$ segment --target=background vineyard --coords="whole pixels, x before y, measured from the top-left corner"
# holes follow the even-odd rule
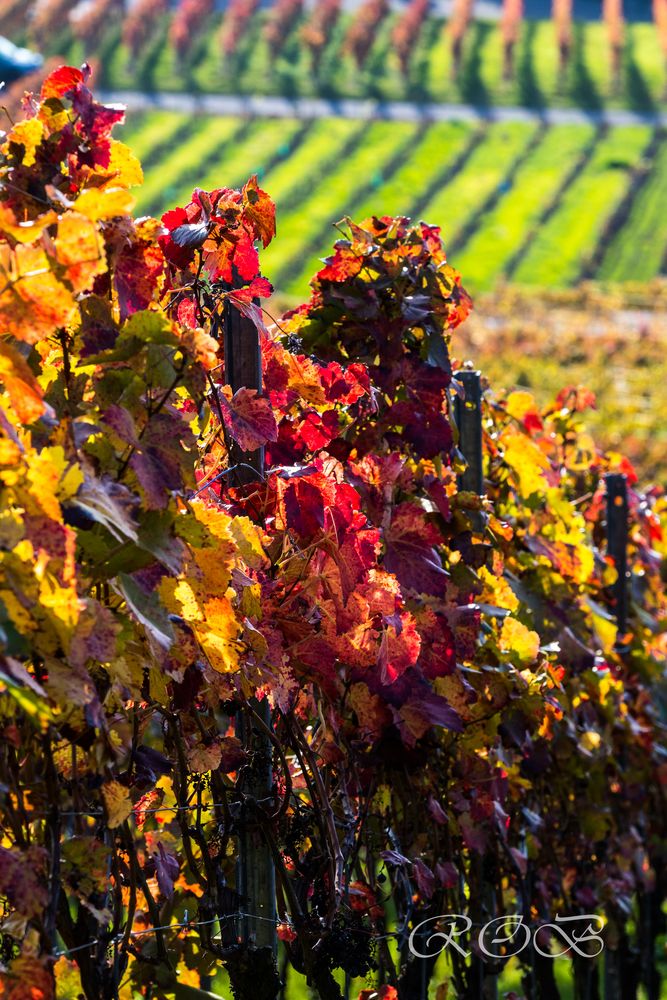
[[[569,60],[562,66],[557,31],[552,20],[524,21],[518,25],[510,75],[504,63],[503,22],[473,21],[464,33],[459,60],[452,50],[452,33],[456,25],[430,15],[405,26],[406,11],[387,11],[377,19],[365,50],[355,49],[348,36],[363,12],[339,12],[314,50],[311,39],[313,12],[297,6],[276,25],[280,6],[254,11],[252,3],[229,5],[237,14],[233,25],[219,12],[206,13],[207,4],[199,3],[184,41],[178,42],[178,14],[159,13],[160,5],[152,0],[139,34],[128,31],[129,17],[116,2],[97,27],[81,30],[61,16],[50,33],[35,39],[25,15],[12,32],[17,40],[38,41],[46,54],[62,56],[74,62],[94,55],[98,62],[98,86],[152,90],[372,98],[383,100],[441,101],[480,104],[599,108],[614,107],[647,110],[664,107],[667,77],[660,33],[652,23],[632,23],[625,26],[617,76],[609,52],[607,27],[602,21],[574,22]]]
[[[300,120],[193,116],[178,112],[157,111],[131,117],[123,135],[144,162],[147,181],[139,196],[139,210],[156,214],[182,199],[193,188],[192,157],[196,148],[203,185],[232,184],[256,171],[277,200],[280,221],[279,238],[266,254],[266,274],[289,296],[302,296],[317,260],[331,243],[332,223],[346,213],[359,218],[375,213],[405,213],[441,225],[450,251],[476,294],[507,280],[524,285],[566,287],[589,277],[611,282],[646,281],[665,273],[667,265],[667,142],[664,131],[647,126],[543,125],[514,122],[492,124],[447,122],[426,125],[410,122],[363,122],[339,119]]]

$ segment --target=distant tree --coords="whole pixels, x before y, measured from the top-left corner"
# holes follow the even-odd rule
[[[503,4],[501,20],[501,31],[503,46],[503,75],[506,80],[511,79],[514,71],[514,51],[520,35],[524,11],[523,0],[503,0]]]
[[[657,31],[659,40],[667,66],[667,0],[653,0],[653,18]]]
[[[474,0],[454,0],[451,19],[446,29],[450,39],[452,59],[452,74],[454,78],[458,77],[461,68],[463,43],[471,22],[474,8]]]
[[[277,0],[271,9],[269,18],[264,29],[264,36],[268,44],[272,59],[281,52],[291,31],[303,10],[303,0]]]
[[[620,83],[622,53],[624,41],[624,33],[623,0],[603,0],[603,19],[606,26],[610,51],[612,79],[614,88],[618,87]]]
[[[70,11],[69,19],[74,35],[84,43],[87,53],[94,51],[110,23],[122,16],[123,4],[122,0],[83,0]]]
[[[392,32],[392,42],[399,59],[403,75],[407,76],[411,58],[419,36],[420,31],[428,14],[430,6],[430,0],[411,0],[400,17],[396,20]]]
[[[380,26],[389,13],[390,9],[388,0],[365,0],[358,9],[345,39],[345,48],[353,57],[358,67],[362,68],[368,56]]]
[[[169,39],[179,60],[184,60],[191,48],[193,41],[201,30],[207,18],[214,12],[214,0],[181,0],[170,24]]]
[[[310,49],[313,59],[313,65],[316,70],[319,66],[322,54],[333,29],[339,18],[341,9],[341,0],[317,0],[308,21],[303,27],[301,36],[305,45]]]
[[[138,0],[126,14],[123,22],[122,35],[123,42],[129,51],[131,58],[136,58],[154,33],[156,23],[162,15],[169,11],[169,0]]]
[[[42,46],[66,23],[69,12],[74,6],[76,0],[37,0],[30,11],[29,26],[29,36],[35,44]]]
[[[225,11],[219,34],[219,40],[221,52],[226,58],[230,58],[236,53],[240,40],[246,32],[252,18],[258,7],[258,0],[231,0]]]
[[[554,22],[559,53],[560,73],[564,73],[570,58],[572,43],[572,24],[573,0],[552,0],[552,17]]]

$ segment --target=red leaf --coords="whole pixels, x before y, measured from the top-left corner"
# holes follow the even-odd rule
[[[416,859],[413,863],[413,871],[418,888],[421,896],[426,899],[431,899],[435,891],[436,883],[434,874],[430,868],[420,859]]]
[[[377,988],[363,989],[358,996],[358,1000],[398,1000],[398,994],[394,986],[388,985],[383,985]]]
[[[365,263],[363,257],[342,240],[336,246],[334,254],[326,260],[325,267],[320,270],[317,275],[317,280],[327,280],[337,282],[341,282],[358,274]]]
[[[232,259],[233,265],[242,281],[250,281],[257,276],[259,268],[259,259],[257,250],[251,237],[244,233],[239,239],[234,246]]]
[[[421,645],[421,639],[416,629],[414,619],[408,611],[392,616],[392,622],[383,631],[378,658],[378,666],[381,671],[381,679],[383,684],[391,684],[410,667],[414,665],[418,658]]]
[[[282,922],[277,925],[277,937],[282,941],[290,943],[294,941],[298,936],[290,924]]]
[[[229,401],[223,396],[220,400],[223,415],[227,429],[243,451],[254,451],[268,442],[277,440],[277,425],[269,400],[265,397],[259,396],[256,389],[240,388]]]
[[[436,874],[443,888],[453,888],[457,886],[459,881],[458,871],[452,862],[448,862],[436,864]]]
[[[133,242],[118,255],[114,271],[114,281],[118,295],[121,318],[123,321],[133,313],[149,307],[159,280],[165,269],[164,255],[158,247],[147,245],[140,242]]]
[[[333,491],[329,488],[326,497],[322,489],[331,486],[320,473],[315,475],[291,480],[284,494],[285,517],[288,528],[295,530],[302,540],[310,539],[320,534],[325,526],[325,504],[333,503]]]
[[[416,505],[406,502],[394,509],[390,526],[384,533],[386,548],[384,563],[385,568],[396,576],[403,587],[417,592],[440,595],[444,593],[447,577],[436,545],[441,540],[438,531],[426,518],[425,514]]]
[[[81,70],[68,66],[61,66],[49,75],[45,80],[42,86],[40,96],[43,101],[54,98],[58,98],[76,89],[76,87],[84,82],[84,76]]]
[[[234,299],[240,301],[251,302],[256,297],[269,297],[273,291],[273,287],[266,277],[256,276],[252,280],[248,286],[234,290]]]
[[[254,229],[257,238],[261,240],[264,247],[268,246],[275,235],[276,230],[275,221],[275,204],[268,194],[258,187],[257,175],[253,175],[246,183],[242,190],[245,216],[249,219]]]

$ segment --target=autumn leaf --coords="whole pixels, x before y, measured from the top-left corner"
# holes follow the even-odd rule
[[[268,442],[277,440],[277,426],[273,411],[267,398],[258,395],[257,389],[240,388],[231,398],[221,397],[220,402],[227,429],[242,451],[254,451]]]
[[[259,188],[256,175],[253,175],[245,184],[242,191],[245,215],[251,222],[257,236],[261,241],[263,246],[267,247],[275,235],[276,230],[275,217],[275,204],[266,192]]]
[[[38,419],[45,413],[53,414],[51,409],[44,401],[42,391],[31,369],[22,356],[10,345],[4,342],[0,342],[0,380],[8,393],[12,406],[21,422],[29,424]]]
[[[500,635],[500,646],[501,650],[517,657],[521,664],[526,664],[534,662],[539,652],[540,638],[536,632],[532,631],[515,618],[509,616],[504,619]]]
[[[33,246],[19,245],[12,250],[7,244],[0,243],[0,280],[2,287],[0,294],[0,319],[4,332],[11,334],[18,340],[33,344],[52,335],[54,330],[68,326],[76,314],[76,306],[71,291],[57,279],[51,270],[49,259],[43,249]],[[99,258],[97,244],[94,253]]]
[[[74,212],[84,216],[94,222],[111,219],[117,216],[123,216],[130,212],[134,206],[135,198],[123,187],[108,187],[102,190],[94,188],[82,191],[77,198],[72,207]]]
[[[107,818],[107,824],[111,830],[123,824],[132,813],[133,807],[128,788],[116,781],[107,781],[102,786],[102,796],[104,801]]]
[[[76,293],[84,292],[90,289],[95,278],[106,271],[106,257],[102,240],[95,223],[85,216],[73,211],[62,216],[58,224],[57,245],[57,260],[63,267],[67,279]]]

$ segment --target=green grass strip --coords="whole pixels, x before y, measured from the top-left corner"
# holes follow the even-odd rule
[[[409,215],[412,207],[419,196],[455,163],[469,141],[474,127],[466,123],[458,122],[445,122],[432,125],[421,140],[414,146],[406,160],[388,181],[374,191],[355,211],[356,218],[361,219],[374,215]]]
[[[459,234],[470,218],[504,181],[514,162],[534,137],[537,126],[520,123],[500,123],[489,126],[486,137],[474,150],[461,171],[432,197],[421,214],[428,223],[442,226],[447,245],[455,244]]]
[[[290,155],[290,148],[293,140],[303,123],[294,119],[257,119],[250,124],[247,133],[238,142],[228,143],[208,157],[196,173],[190,176],[177,191],[177,205],[191,193],[193,179],[197,186],[207,190],[223,187],[236,187],[245,182],[251,174],[257,174],[262,186],[267,168],[276,156],[292,157],[298,154],[298,148]]]
[[[466,286],[473,292],[487,290],[522,245],[556,195],[594,134],[594,127],[587,126],[555,126],[548,131],[542,141],[515,174],[512,186],[491,211],[481,219],[479,227],[463,249],[456,254],[456,266],[464,277]]]
[[[383,170],[417,134],[418,126],[412,123],[398,122],[375,122],[366,129],[361,143],[332,173],[326,176],[310,197],[279,222],[279,236],[264,256],[264,270],[281,291],[294,294],[304,293],[308,279],[316,267],[318,257],[328,252],[337,235],[331,226],[346,214],[356,214],[355,207],[369,183],[381,186],[383,179]],[[300,173],[298,151],[291,162],[296,176]],[[286,289],[284,282],[291,278]]]
[[[190,178],[191,190],[200,180],[201,163],[207,163],[207,152],[229,142],[238,130],[240,125],[239,119],[232,117],[206,118],[203,117],[187,142],[180,144],[174,143],[174,149],[161,159],[160,163],[147,170],[145,182],[139,191],[138,202],[138,209],[143,212],[153,212],[164,211],[168,206],[176,204],[175,196],[182,187],[184,176]],[[193,157],[193,150],[198,151]]]
[[[627,187],[631,170],[650,139],[651,131],[648,127],[634,126],[612,129],[600,140],[590,160],[565,194],[559,207],[538,232],[530,248],[520,263],[514,275],[514,280],[520,284],[566,286],[576,281],[586,260],[594,251],[606,222],[617,206]]]
[[[656,156],[650,174],[633,203],[629,216],[625,224],[612,241],[604,257],[597,278],[613,281],[647,281],[659,274],[667,251],[667,140],[663,139]]]
[[[284,206],[300,203],[321,183],[322,175],[339,162],[341,150],[367,129],[367,124],[343,119],[320,119],[313,123],[303,141],[293,155],[277,164],[264,179],[264,186],[276,203],[278,223],[281,227]]]
[[[156,147],[178,141],[179,134],[190,122],[191,116],[187,114],[164,110],[155,110],[140,116],[133,116],[129,118],[121,133],[120,138],[127,143],[135,154],[142,162],[149,159],[153,151]]]

